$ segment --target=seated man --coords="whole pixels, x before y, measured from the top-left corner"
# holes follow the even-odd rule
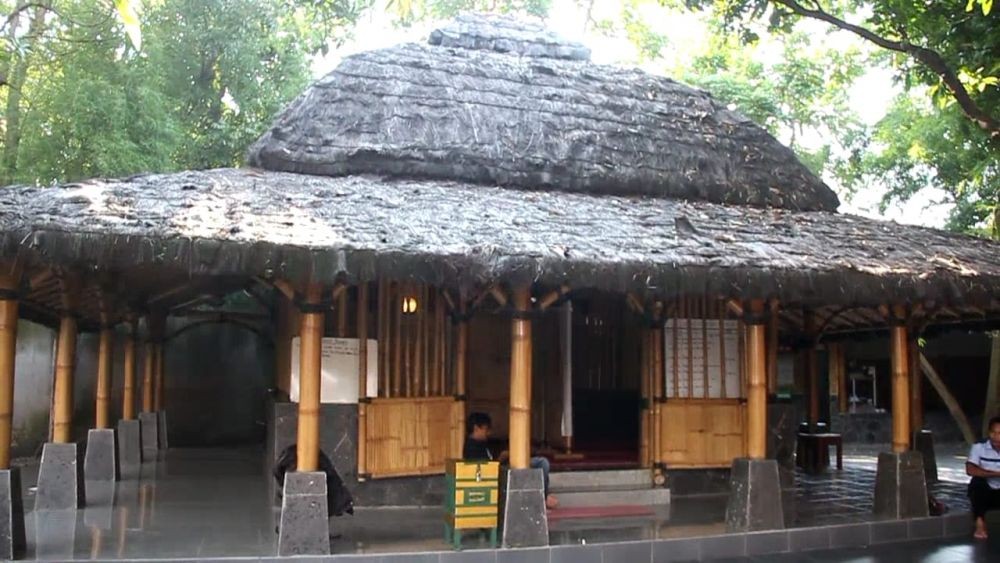
[[[502,463],[506,462],[508,457],[508,451],[501,452],[495,459],[488,446],[488,440],[491,428],[491,419],[487,413],[474,412],[469,415],[467,422],[467,429],[468,435],[463,448],[463,459],[470,460],[496,460]],[[542,469],[546,508],[550,509],[555,508],[558,504],[556,497],[549,493],[549,479],[550,465],[548,459],[541,457],[532,457],[529,464],[532,469]]]
[[[1000,416],[990,419],[988,427],[988,439],[973,444],[969,453],[966,464],[967,474],[972,477],[968,487],[968,492],[975,521],[975,527],[974,538],[979,539],[987,539],[987,532],[984,519],[986,512],[1000,508]]]

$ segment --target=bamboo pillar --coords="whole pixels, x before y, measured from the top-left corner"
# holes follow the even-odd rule
[[[766,362],[766,341],[765,334],[766,328],[763,317],[764,303],[758,299],[749,303],[746,336],[746,351],[748,358],[748,396],[747,405],[748,447],[748,457],[752,459],[762,459],[766,458],[767,410]]]
[[[307,288],[305,296],[305,304],[310,308],[301,314],[300,345],[300,366],[299,383],[300,395],[298,411],[297,444],[297,470],[305,472],[318,470],[319,448],[319,425],[322,345],[324,314],[315,309],[320,305],[322,286],[314,284]]]
[[[663,454],[662,449],[662,401],[664,397],[664,360],[665,353],[664,328],[662,320],[657,320],[651,333],[652,343],[652,372],[651,389],[653,396],[652,427],[653,431],[652,456],[653,465],[660,463]]]
[[[110,428],[110,410],[111,376],[113,341],[114,332],[112,328],[106,326],[101,329],[99,337],[96,392],[95,419],[95,429],[101,429]]]
[[[67,313],[61,317],[57,348],[55,381],[53,395],[54,404],[53,443],[69,443],[72,439],[73,383],[77,334],[77,321],[71,314]]]
[[[357,473],[359,477],[367,474],[367,407],[368,399],[367,392],[368,348],[367,344],[368,334],[368,282],[361,282],[357,288],[357,313],[356,317],[358,345],[358,424]]]
[[[510,366],[510,408],[509,435],[510,467],[514,469],[525,469],[529,468],[531,430],[530,432],[532,372],[531,323],[527,316],[530,310],[530,288],[522,287],[512,290],[512,298],[515,314],[512,324],[512,344]]]
[[[164,396],[165,388],[165,373],[164,342],[160,340],[154,344],[154,358],[155,362],[154,371],[155,376],[154,399],[154,412],[162,411],[165,400]]]
[[[806,341],[806,348],[804,352],[804,356],[808,393],[808,419],[810,432],[815,432],[819,421],[820,411],[820,400],[816,343],[816,336],[815,313],[810,310],[803,310],[804,330]]]
[[[5,470],[10,468],[12,434],[12,426],[17,327],[18,319],[18,301],[15,293],[18,283],[14,276],[3,274],[0,278],[0,470]]]
[[[837,343],[832,343],[828,345],[829,357],[829,378],[831,385],[835,385],[838,390],[837,400],[839,413],[847,413],[849,405],[849,391],[847,387],[845,357],[843,344]]]
[[[777,304],[775,302],[770,309],[767,327],[767,382],[768,393],[773,395],[777,393],[778,372],[779,317]]]
[[[561,310],[560,319],[561,363],[562,395],[562,417],[561,432],[566,452],[572,453],[574,431],[573,424],[573,404],[572,377],[573,365],[572,361],[573,355],[573,341],[572,337],[573,327],[573,309],[571,300],[567,299]]]
[[[136,373],[136,362],[135,351],[137,330],[134,321],[129,323],[129,328],[130,332],[125,342],[123,357],[123,391],[122,420],[131,420],[135,419],[136,400],[135,395]]]
[[[922,394],[923,380],[921,376],[921,371],[919,359],[919,346],[917,340],[911,337],[908,342],[907,353],[908,351],[910,391],[910,423],[912,432],[919,432],[923,429],[924,423],[924,414]]]
[[[651,447],[653,396],[651,389],[652,384],[650,354],[650,329],[644,325],[640,327],[640,348],[639,352],[640,380],[640,390],[644,405],[640,426],[640,463],[642,467],[649,467],[652,463],[652,445]]]
[[[909,367],[910,359],[907,349],[908,345],[907,330],[906,326],[899,321],[890,328],[892,376],[892,408],[893,452],[900,453],[909,450],[911,438],[910,429],[910,382]]]
[[[155,346],[151,341],[147,341],[144,345],[144,354],[143,363],[144,367],[143,374],[142,403],[142,412],[146,413],[153,412],[154,406],[155,352]]]
[[[343,291],[337,296],[336,307],[337,320],[336,327],[336,335],[340,338],[345,338],[347,334],[348,310],[348,299],[349,297],[347,291]]]

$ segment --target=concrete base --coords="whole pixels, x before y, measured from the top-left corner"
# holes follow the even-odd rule
[[[159,445],[159,436],[158,425],[159,417],[156,412],[139,413],[139,419],[141,431],[141,440],[142,462],[156,461],[158,457]]]
[[[502,509],[502,547],[509,548],[547,546],[549,541],[547,517],[543,487],[543,477],[541,469],[509,469],[507,473],[504,486],[505,491]]]
[[[901,453],[879,453],[875,487],[874,512],[877,517],[889,519],[901,519],[925,517],[929,516],[927,491],[923,466],[923,457],[920,452],[910,451]]]
[[[60,510],[36,510],[34,514],[35,546],[35,560],[54,560],[65,561],[74,559],[77,522],[77,515],[76,511]]]
[[[726,510],[726,520],[727,530],[731,532],[743,532],[780,529],[784,528],[784,519],[781,487],[777,461],[768,459],[762,460],[739,458],[733,460],[731,471],[729,497]]]
[[[166,418],[166,410],[162,410],[157,413],[158,417],[158,446],[160,450],[165,450],[169,448],[168,437],[168,430]]]
[[[112,529],[116,483],[112,481],[94,481],[86,480],[84,484],[87,508],[84,512],[84,525],[90,528],[97,528],[101,530],[108,530]]]
[[[913,439],[914,449],[922,454],[925,479],[927,484],[938,483],[938,476],[933,434],[930,430],[921,430],[914,433]]]
[[[84,481],[107,481],[112,482],[117,479],[117,470],[115,432],[111,429],[90,429],[88,433],[88,438],[84,461]]]
[[[23,556],[26,546],[24,514],[21,490],[20,471],[17,467],[0,471],[0,560],[11,560]]]
[[[82,498],[83,491],[77,459],[77,445],[73,443],[46,443],[43,447],[43,451],[39,471],[35,504],[35,511],[46,510],[64,510],[75,509],[83,505]]]
[[[119,420],[117,428],[118,465],[120,479],[125,480],[138,479],[142,460],[141,443],[141,430],[139,420]]]
[[[329,555],[330,549],[329,524],[327,506],[327,486],[325,472],[288,472],[285,478],[278,541],[278,556],[311,555]]]

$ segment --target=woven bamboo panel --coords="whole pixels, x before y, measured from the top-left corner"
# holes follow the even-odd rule
[[[745,405],[736,400],[668,400],[662,404],[661,428],[662,442],[660,459],[670,467],[729,467],[733,458],[746,456],[745,419]]]
[[[461,456],[461,428],[456,429],[457,419],[455,412],[461,405],[451,397],[429,397],[422,398],[375,399],[368,405],[366,427],[367,453],[367,468],[371,478],[435,474],[444,472],[446,459]]]

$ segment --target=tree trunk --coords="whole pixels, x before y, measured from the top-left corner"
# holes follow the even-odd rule
[[[22,95],[33,50],[44,29],[45,23],[45,18],[50,2],[41,2],[34,9],[27,36],[23,39],[28,42],[26,51],[24,56],[14,58],[11,71],[7,77],[8,93],[5,110],[6,128],[2,161],[2,185],[14,183],[16,174],[18,153],[21,136],[20,124]]]

